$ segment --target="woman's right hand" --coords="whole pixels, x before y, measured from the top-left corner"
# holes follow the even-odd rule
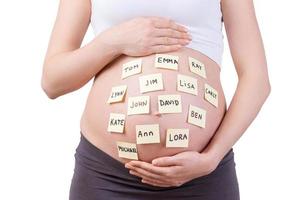
[[[167,18],[159,17],[137,17],[114,26],[106,30],[101,33],[102,42],[115,48],[120,52],[129,56],[144,56],[149,55],[155,53],[160,53],[172,51],[177,50],[186,45],[191,41],[191,35],[187,32],[185,27],[176,23],[172,20]]]

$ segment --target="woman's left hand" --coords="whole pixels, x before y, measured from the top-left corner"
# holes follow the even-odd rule
[[[126,168],[130,169],[130,173],[139,177],[142,178],[142,182],[155,186],[164,187],[180,186],[185,183],[195,178],[200,177],[206,175],[210,173],[216,168],[218,163],[212,157],[205,153],[201,153],[194,151],[186,151],[177,154],[173,156],[160,157],[155,159],[150,163],[142,161],[133,160],[125,164]]]

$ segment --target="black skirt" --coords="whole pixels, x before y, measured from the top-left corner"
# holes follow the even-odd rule
[[[215,170],[209,174],[201,177],[196,178],[178,187],[169,187],[171,188],[153,186],[142,183],[140,178],[129,173],[129,169],[125,168],[123,164],[98,148],[88,141],[80,131],[80,141],[76,149],[75,155],[75,165],[69,193],[69,200],[152,200],[156,199],[161,200],[181,200],[185,199],[190,200],[240,200],[238,180],[236,173],[233,148],[229,151],[221,161]]]

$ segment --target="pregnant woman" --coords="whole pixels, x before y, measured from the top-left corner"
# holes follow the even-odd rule
[[[239,200],[239,188],[235,168],[233,146],[254,119],[270,92],[270,87],[263,45],[256,19],[252,1],[218,0],[163,0],[157,1],[135,0],[114,0],[110,1],[94,0],[61,0],[57,16],[45,58],[41,83],[43,89],[49,98],[53,99],[81,88],[90,80],[94,78],[80,122],[80,140],[75,155],[75,166],[69,196],[71,200],[143,199],[185,199],[216,200]],[[222,26],[224,22],[232,56],[239,81],[231,103],[228,108],[220,81],[220,72],[222,67],[223,41]],[[86,45],[80,46],[90,22],[96,37]]]

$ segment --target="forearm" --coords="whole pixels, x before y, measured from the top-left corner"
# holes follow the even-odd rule
[[[240,78],[238,82],[237,87],[228,109],[220,125],[215,134],[209,143],[206,147],[203,152],[206,153],[212,157],[214,161],[218,164],[225,155],[242,135],[257,115],[269,94],[270,92],[270,87],[269,82],[262,78],[246,75]]]
[[[60,53],[52,57],[45,61],[44,66],[42,80],[42,86],[48,96],[52,99],[67,93],[78,89],[84,85],[92,78],[105,66],[111,61],[120,55],[120,50],[102,41],[101,35],[98,35],[96,38],[86,45],[80,48],[73,51]]]

